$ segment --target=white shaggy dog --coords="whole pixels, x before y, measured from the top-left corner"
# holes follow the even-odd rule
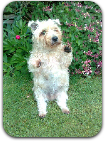
[[[33,49],[32,49],[30,57],[28,61],[28,65],[29,71],[33,73],[34,77],[33,79],[34,83],[34,85],[33,89],[35,97],[37,101],[38,109],[40,118],[41,117],[45,117],[45,116],[47,112],[46,108],[47,106],[47,101],[56,99],[58,105],[61,109],[63,113],[69,114],[69,110],[67,106],[66,102],[68,98],[67,93],[69,85],[69,77],[68,68],[71,63],[72,59],[72,48],[68,46],[63,45],[62,40],[62,35],[60,27],[59,28],[60,23],[58,19],[54,20],[48,19],[50,20],[45,21],[41,21],[41,22],[37,20],[36,22],[32,21],[29,22],[28,25],[30,27],[33,34],[33,39],[32,37],[33,43]]]

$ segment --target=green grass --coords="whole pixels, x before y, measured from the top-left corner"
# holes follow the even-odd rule
[[[33,82],[27,77],[14,77],[4,76],[3,87],[3,123],[4,129],[10,136],[17,137],[90,137],[94,136],[100,131],[102,124],[102,78],[100,77],[86,78],[80,78],[73,76],[71,77],[70,82],[70,88],[68,92],[69,99],[68,102],[68,108],[69,106],[71,112],[69,115],[63,114],[57,105],[55,101],[51,102],[49,102],[47,108],[48,112],[45,118],[43,119],[39,118],[38,114],[37,105],[36,101],[34,100],[33,93],[31,89],[33,85]],[[29,96],[28,98],[26,97]]]

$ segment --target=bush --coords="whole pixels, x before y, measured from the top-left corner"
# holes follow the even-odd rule
[[[30,31],[26,25],[26,21],[18,20],[20,21],[17,21],[11,28],[8,24],[6,28],[4,28],[3,39],[3,69],[4,73],[7,73],[11,75],[14,73],[14,70],[16,74],[18,74],[22,72],[26,72],[28,71],[27,68],[27,59],[29,56],[29,52],[31,49],[31,45],[32,41],[31,43]]]
[[[84,1],[78,2],[50,2],[33,2],[35,1],[27,2],[22,2],[18,1],[20,2],[13,2],[8,5],[7,6],[4,11],[4,15],[6,13],[14,13],[16,17],[15,18],[14,23],[11,25],[7,24],[5,20],[4,22],[3,45],[4,46],[3,51],[3,67],[4,73],[11,73],[13,74],[15,72],[19,73],[24,71],[28,72],[27,67],[27,59],[29,56],[29,50],[30,52],[32,46],[31,43],[31,35],[29,30],[27,26],[27,22],[30,20],[43,20],[51,18],[52,19],[59,19],[61,23],[61,27],[63,34],[63,41],[67,43],[65,44],[70,44],[73,48],[73,57],[74,55],[73,61],[70,67],[71,74],[79,74],[87,76],[96,74],[97,75],[101,74],[102,70],[102,12],[99,6],[93,2]],[[20,35],[20,39],[19,39],[16,39],[16,34],[18,38],[19,38]]]

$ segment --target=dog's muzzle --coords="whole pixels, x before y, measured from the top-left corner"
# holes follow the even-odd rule
[[[59,37],[56,36],[52,37],[52,41],[55,42],[59,41],[58,40],[58,38]]]
[[[54,43],[58,42],[58,37],[57,36],[53,36],[52,39],[52,44],[56,44]]]

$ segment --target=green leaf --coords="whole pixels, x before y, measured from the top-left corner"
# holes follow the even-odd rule
[[[27,48],[23,46],[20,47],[20,48],[25,51],[27,52]],[[22,52],[21,50],[20,52]]]
[[[99,50],[102,50],[102,47],[98,47]]]
[[[22,18],[19,22],[19,27],[22,28],[23,23],[22,22]]]
[[[9,63],[3,62],[3,66],[6,65],[4,66],[10,67],[12,65]]]
[[[26,61],[23,61],[15,66],[17,70],[19,70],[23,67],[22,66],[26,65]]]
[[[77,39],[76,44],[77,42],[78,46],[81,44],[81,40]]]
[[[90,75],[87,76],[90,80],[91,76]]]
[[[4,52],[3,57],[3,61],[7,63],[7,56]]]
[[[75,36],[73,35],[71,35],[71,41],[74,41],[75,40]]]

